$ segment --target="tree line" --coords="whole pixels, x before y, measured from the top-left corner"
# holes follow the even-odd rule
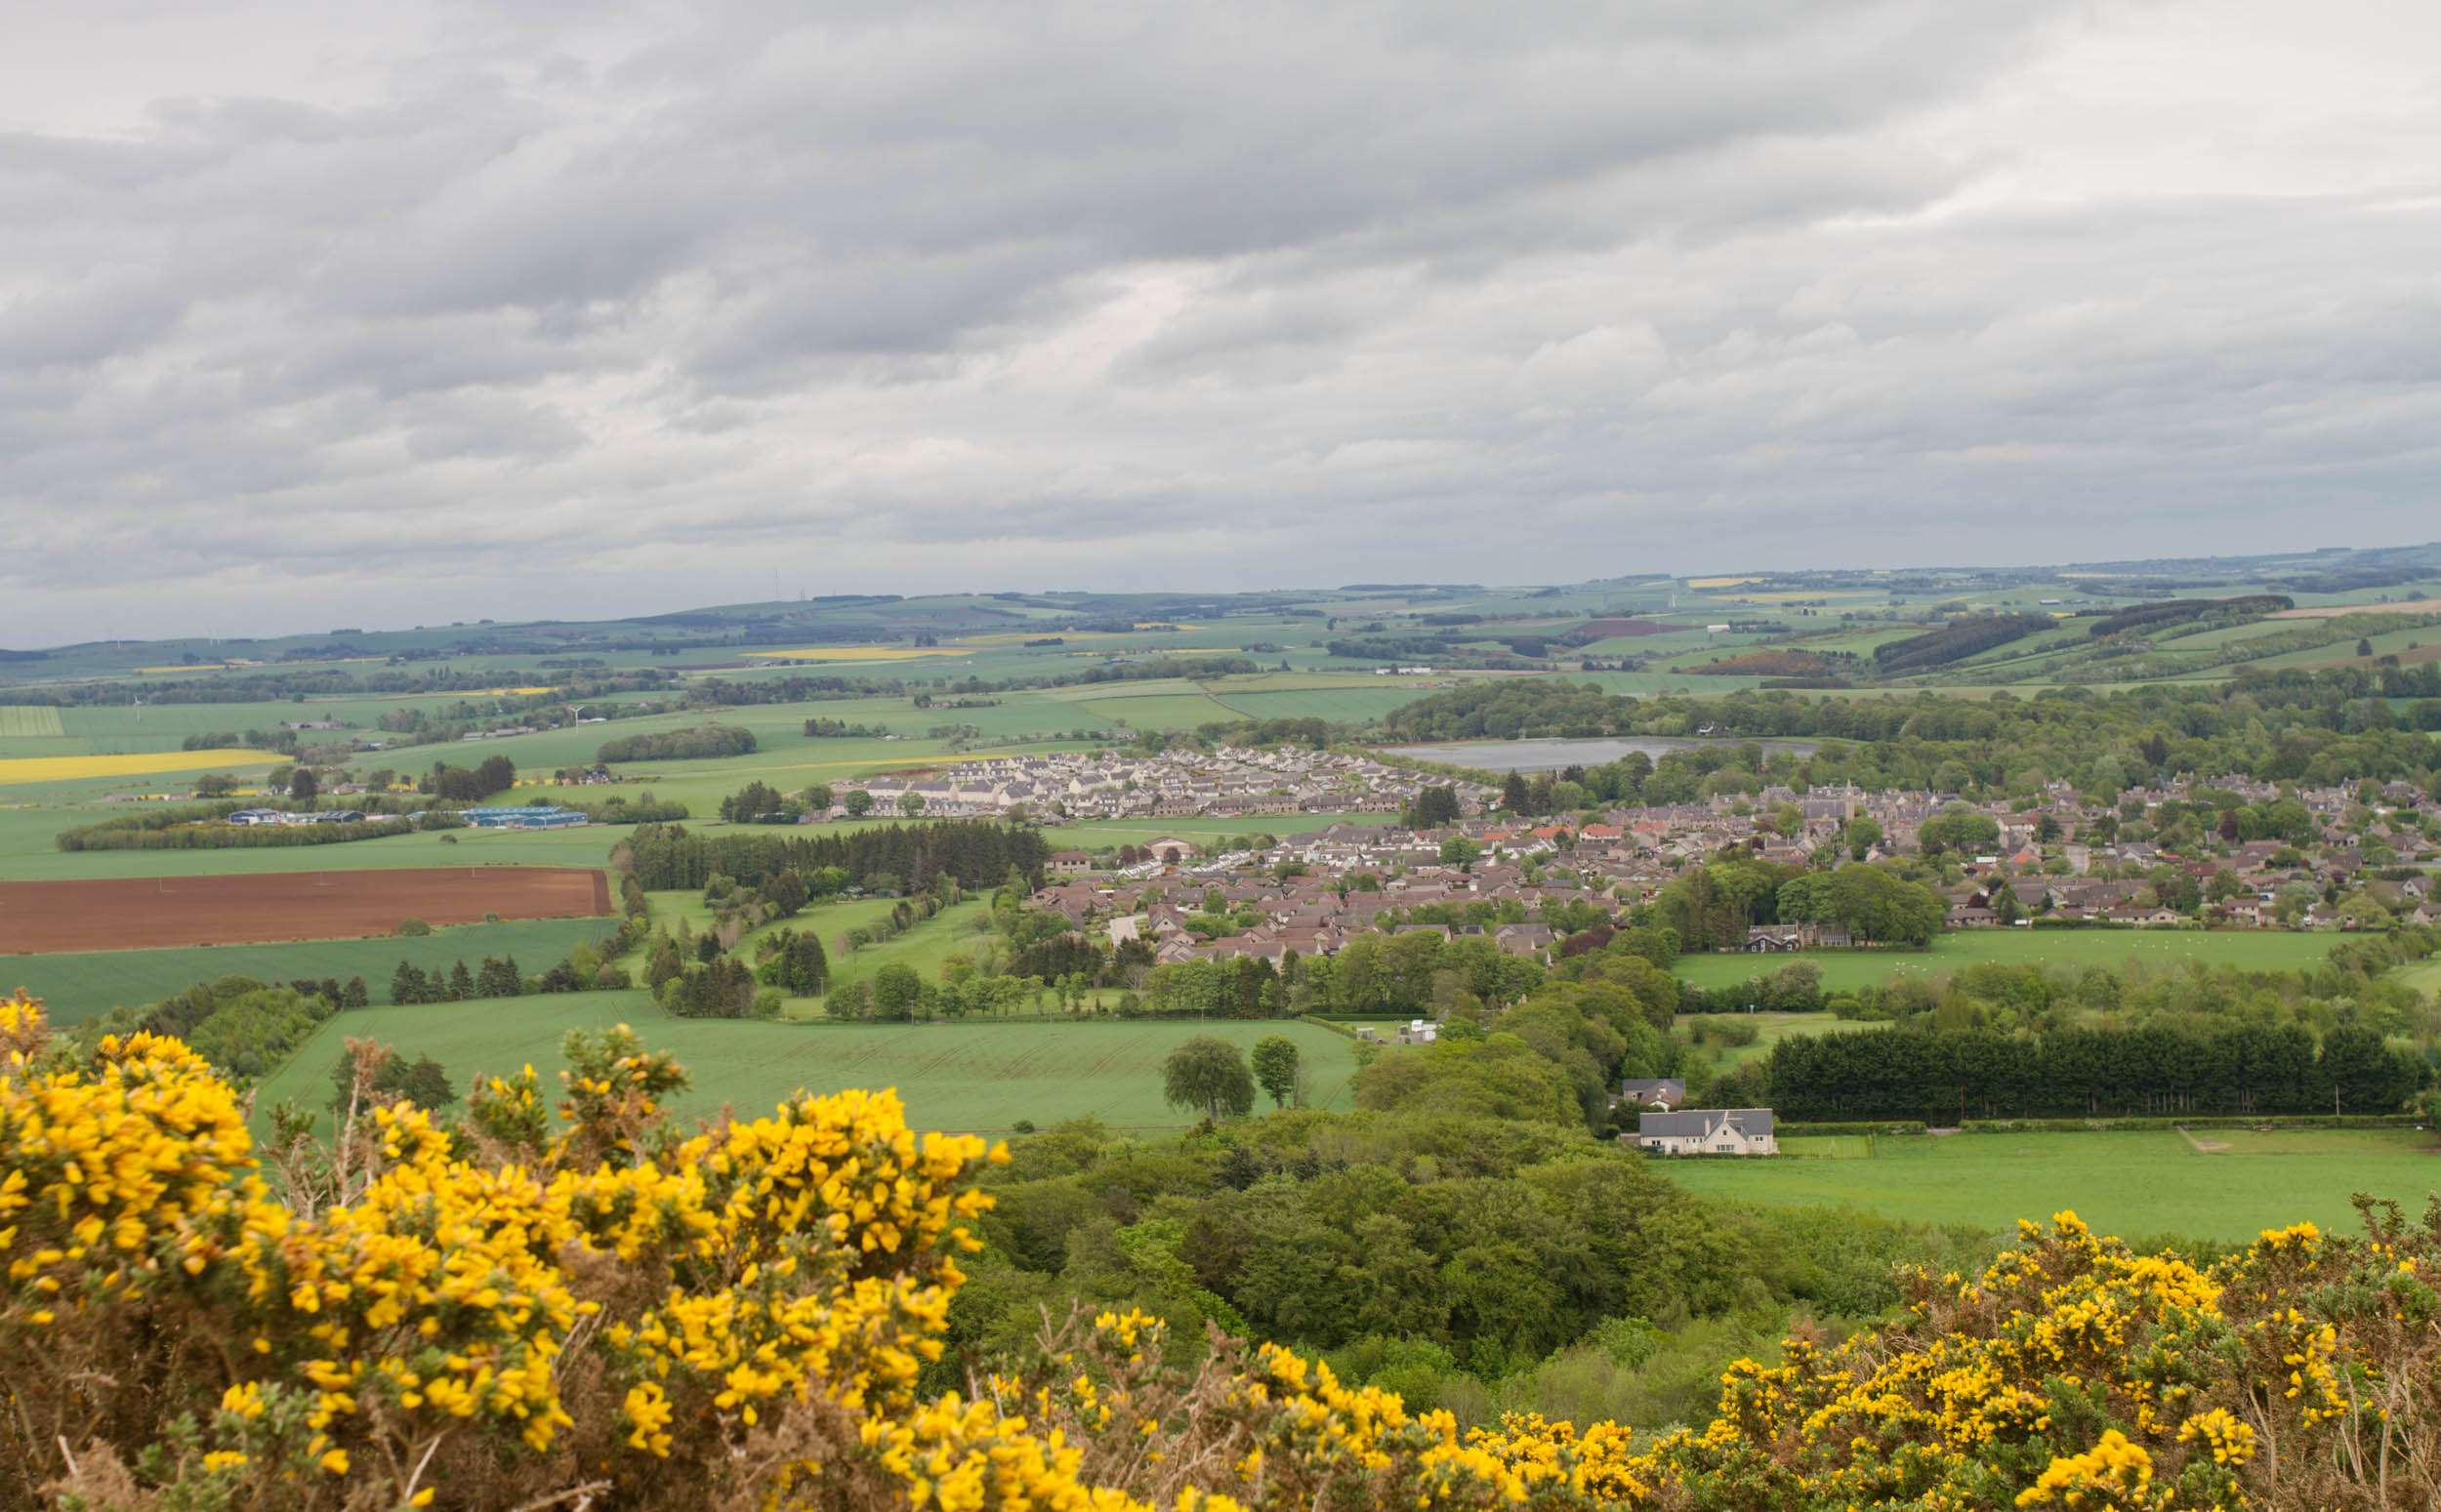
[[[626,971],[608,959],[623,948],[626,930],[596,946],[578,942],[566,957],[534,977],[524,976],[513,955],[503,958],[484,957],[473,971],[461,958],[445,972],[436,966],[429,971],[403,959],[398,962],[389,989],[392,1003],[425,1003],[626,988],[632,984]]]
[[[1719,792],[1754,792],[1768,780],[1999,795],[2036,795],[2046,779],[2067,779],[2081,792],[2109,793],[2157,774],[2242,775],[2320,786],[2366,779],[2410,781],[2429,793],[2441,776],[2441,750],[2418,731],[2441,730],[2441,664],[2241,671],[2225,684],[2147,685],[2105,695],[2088,687],[2047,688],[2027,699],[2007,692],[1975,702],[1924,693],[1913,699],[1801,698],[1787,692],[1742,690],[1718,699],[1613,695],[1561,678],[1495,680],[1433,693],[1385,716],[1390,737],[1417,741],[1510,737],[1686,736],[1707,729],[1734,737],[1814,739],[1824,743],[1811,754],[1767,751],[1730,741],[1584,768],[1578,785],[1597,802],[1677,803]]]
[[[1768,1056],[1768,1096],[1783,1119],[1829,1121],[1891,1118],[1950,1124],[1965,1119],[2398,1112],[2426,1081],[2426,1067],[2409,1052],[2387,1048],[2378,1032],[2352,1025],[2336,1026],[2319,1040],[2301,1025],[2203,1025],[2161,1021],[2134,1027],[2067,1025],[2032,1035],[1990,1029],[1902,1029],[1785,1038]]]
[[[754,888],[783,871],[794,871],[809,880],[827,872],[839,873],[845,885],[869,886],[884,876],[914,891],[927,890],[933,876],[947,876],[970,891],[999,885],[1012,868],[1030,879],[1039,879],[1051,845],[1039,831],[983,820],[960,820],[807,836],[768,834],[704,836],[678,826],[643,825],[627,840],[622,864],[645,890],[696,890],[718,874]]]
[[[60,851],[253,848],[291,848],[349,842],[411,833],[417,830],[459,827],[454,816],[414,820],[401,816],[337,824],[290,825],[232,825],[221,822],[236,805],[224,803],[202,812],[187,808],[120,816],[93,825],[73,827],[59,832],[53,841]]]
[[[758,748],[755,733],[743,727],[708,724],[622,737],[605,742],[597,751],[597,760],[603,763],[723,757],[751,754]]]
[[[1872,657],[1879,671],[1889,674],[1945,666],[2041,631],[2053,629],[2057,623],[2045,613],[1965,615],[1927,633],[1876,646]]]

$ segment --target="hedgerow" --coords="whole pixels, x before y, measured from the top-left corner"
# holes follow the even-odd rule
[[[660,1109],[684,1074],[625,1032],[571,1037],[555,1114],[533,1070],[476,1087],[463,1127],[445,1128],[409,1105],[356,1106],[328,1149],[287,1131],[258,1150],[234,1091],[178,1041],[141,1033],[82,1051],[51,1041],[37,1003],[0,1001],[1,1498],[66,1508],[711,1507],[1192,1509],[1592,1507],[1693,1509],[2425,1507],[2435,1504],[2441,1209],[2417,1228],[2371,1205],[2365,1241],[2280,1230],[2207,1273],[2096,1237],[2065,1213],[1975,1279],[1911,1277],[1905,1317],[1832,1349],[1793,1337],[1782,1364],[1733,1366],[1709,1426],[1639,1443],[1627,1428],[1513,1418],[1472,1432],[1277,1346],[1213,1336],[1203,1351],[1173,1350],[1160,1323],[1131,1311],[1047,1327],[1036,1352],[949,1395],[921,1394],[985,1198],[973,1178],[1006,1153],[972,1137],[912,1133],[890,1093],[796,1098],[769,1117],[682,1130]],[[359,1046],[359,1088],[373,1085],[382,1052]]]

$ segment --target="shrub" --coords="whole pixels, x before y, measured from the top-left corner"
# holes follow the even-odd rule
[[[411,917],[401,920],[396,929],[397,935],[407,937],[418,937],[429,936],[432,932],[432,926],[423,919]]]
[[[2370,1237],[2342,1242],[2298,1224],[2201,1271],[2175,1256],[2137,1254],[2062,1214],[1975,1278],[1911,1276],[1902,1319],[1833,1348],[1808,1332],[1784,1341],[1785,1364],[1731,1366],[1710,1425],[1646,1441],[1607,1420],[1579,1427],[1519,1413],[1473,1432],[1271,1343],[1176,1347],[1163,1321],[1130,1309],[1046,1328],[1041,1352],[971,1379],[975,1398],[919,1392],[923,1364],[940,1359],[971,1224],[990,1204],[972,1182],[1002,1152],[972,1136],[915,1135],[891,1093],[797,1098],[764,1119],[681,1129],[660,1109],[686,1076],[625,1030],[568,1037],[556,1120],[533,1070],[476,1086],[455,1135],[415,1106],[372,1097],[385,1052],[354,1041],[351,1118],[325,1149],[287,1112],[258,1152],[233,1090],[175,1039],[104,1037],[89,1055],[51,1042],[38,1003],[0,1000],[0,1368],[13,1409],[0,1428],[0,1482],[9,1504],[160,1509],[457,1506],[1096,1508],[1096,1512],[1640,1507],[1671,1512],[1809,1512],[1838,1507],[2382,1508],[2433,1505],[2441,1229],[2360,1199]],[[1633,1325],[1596,1331],[1580,1363],[1642,1359],[1651,1342]],[[1432,1350],[1384,1347],[1420,1380],[1434,1379]]]

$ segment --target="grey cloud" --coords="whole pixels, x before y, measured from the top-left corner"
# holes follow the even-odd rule
[[[358,60],[350,88],[195,87],[101,137],[32,124],[0,139],[0,505],[12,534],[0,580],[68,637],[232,625],[212,585],[246,582],[257,617],[334,605],[343,623],[653,608],[790,589],[1269,584],[1373,575],[1546,578],[1657,565],[2131,554],[2210,527],[2218,546],[2293,544],[2299,522],[2407,533],[2429,506],[2441,394],[2436,184],[2193,195],[2178,182],[2038,200],[2007,190],[2021,163],[2072,182],[2090,131],[2049,142],[2021,102],[1979,129],[1987,102],[2199,0],[1986,8],[1924,0],[1736,0],[1655,6],[938,4],[410,10]],[[546,573],[477,548],[520,546],[586,570]],[[2441,112],[2391,102],[2384,129]]]

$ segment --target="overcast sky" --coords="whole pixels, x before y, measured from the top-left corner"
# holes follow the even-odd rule
[[[15,16],[0,69],[0,643],[632,613],[807,593],[1307,586],[1381,578],[1512,582],[1769,566],[2041,561],[2441,539],[2441,9],[2427,0],[1773,0],[961,3],[146,4],[87,0]]]

